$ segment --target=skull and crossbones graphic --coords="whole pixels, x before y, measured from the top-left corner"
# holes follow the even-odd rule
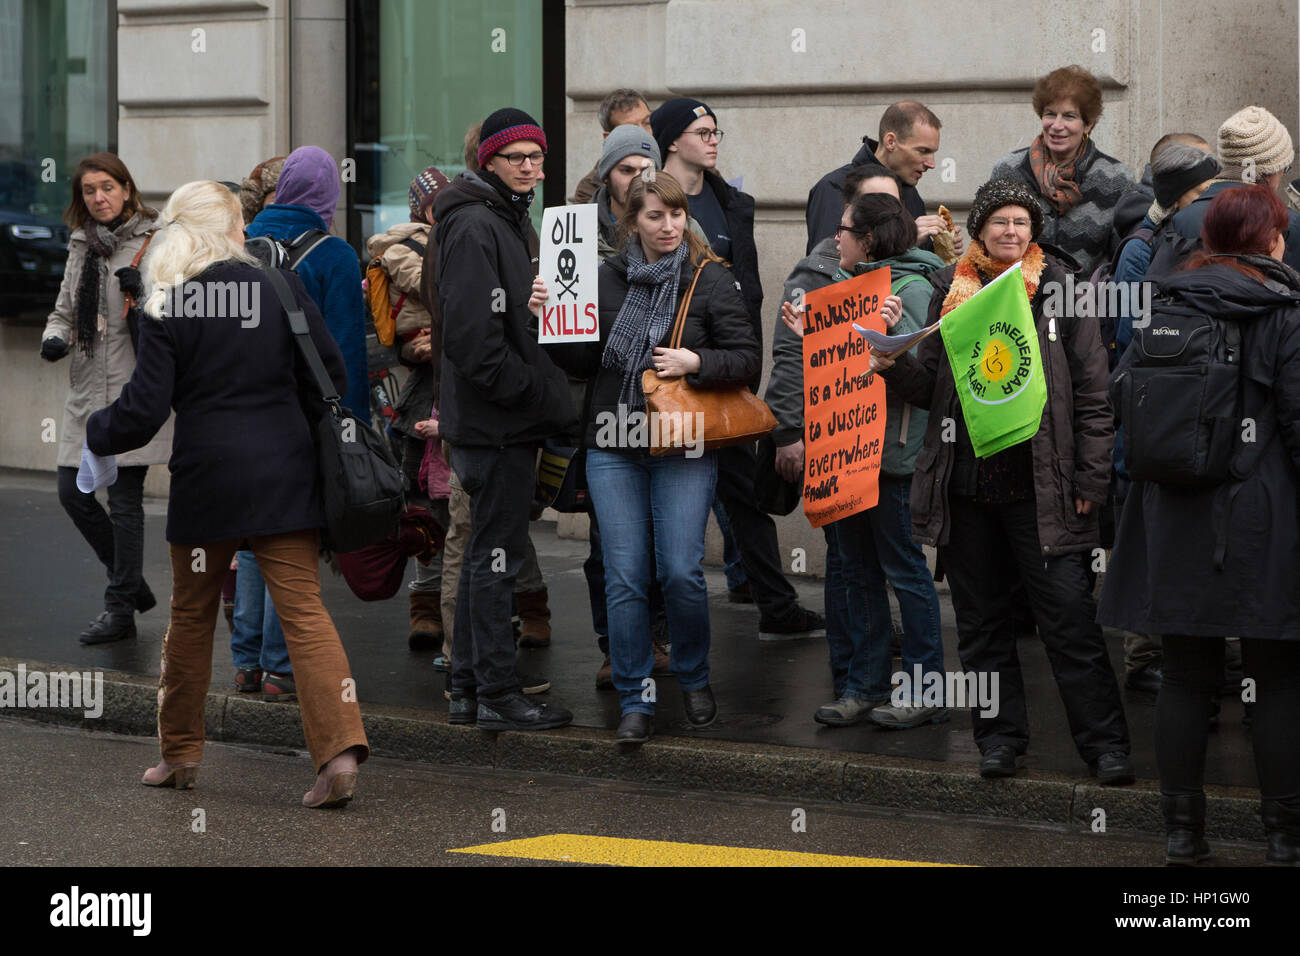
[[[575,287],[580,277],[576,273],[576,257],[570,248],[560,249],[556,262],[559,273],[555,281],[562,287],[557,294],[557,300],[562,298],[566,292],[576,301],[578,297]]]

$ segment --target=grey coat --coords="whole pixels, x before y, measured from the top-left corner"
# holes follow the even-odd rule
[[[84,229],[76,229],[70,236],[68,261],[54,309],[50,314],[41,340],[55,336],[70,344],[70,385],[58,434],[58,467],[79,467],[87,420],[91,414],[114,403],[136,366],[136,354],[127,324],[122,318],[124,298],[114,271],[129,265],[150,231],[157,229],[157,220],[136,215],[118,228],[119,244],[113,256],[101,266],[98,331],[92,356],[85,355],[75,343],[76,299],[88,248]],[[170,417],[147,446],[119,455],[117,461],[120,466],[167,464],[171,451],[173,421]]]

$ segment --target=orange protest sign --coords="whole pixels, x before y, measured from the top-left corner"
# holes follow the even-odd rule
[[[803,345],[804,366],[805,446],[804,511],[812,527],[818,527],[876,506],[886,417],[885,384],[879,375],[871,376],[871,384],[864,384],[860,375],[870,367],[866,339],[852,328],[854,324],[882,332],[886,330],[879,310],[890,290],[890,269],[882,268],[805,294],[804,302],[807,307]]]

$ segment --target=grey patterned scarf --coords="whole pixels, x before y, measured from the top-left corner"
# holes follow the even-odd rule
[[[638,237],[629,239],[626,252],[628,291],[610,332],[602,361],[604,368],[624,370],[619,402],[633,409],[644,409],[645,398],[641,383],[642,372],[653,367],[653,349],[660,343],[672,324],[681,268],[689,253],[688,243],[684,240],[674,253],[662,257],[652,264],[646,263]]]

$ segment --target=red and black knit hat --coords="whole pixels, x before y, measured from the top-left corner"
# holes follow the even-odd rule
[[[478,159],[480,167],[485,167],[489,160],[511,142],[526,140],[538,143],[544,152],[547,148],[546,134],[533,118],[524,111],[512,108],[504,108],[493,113],[483,121],[479,136]]]

